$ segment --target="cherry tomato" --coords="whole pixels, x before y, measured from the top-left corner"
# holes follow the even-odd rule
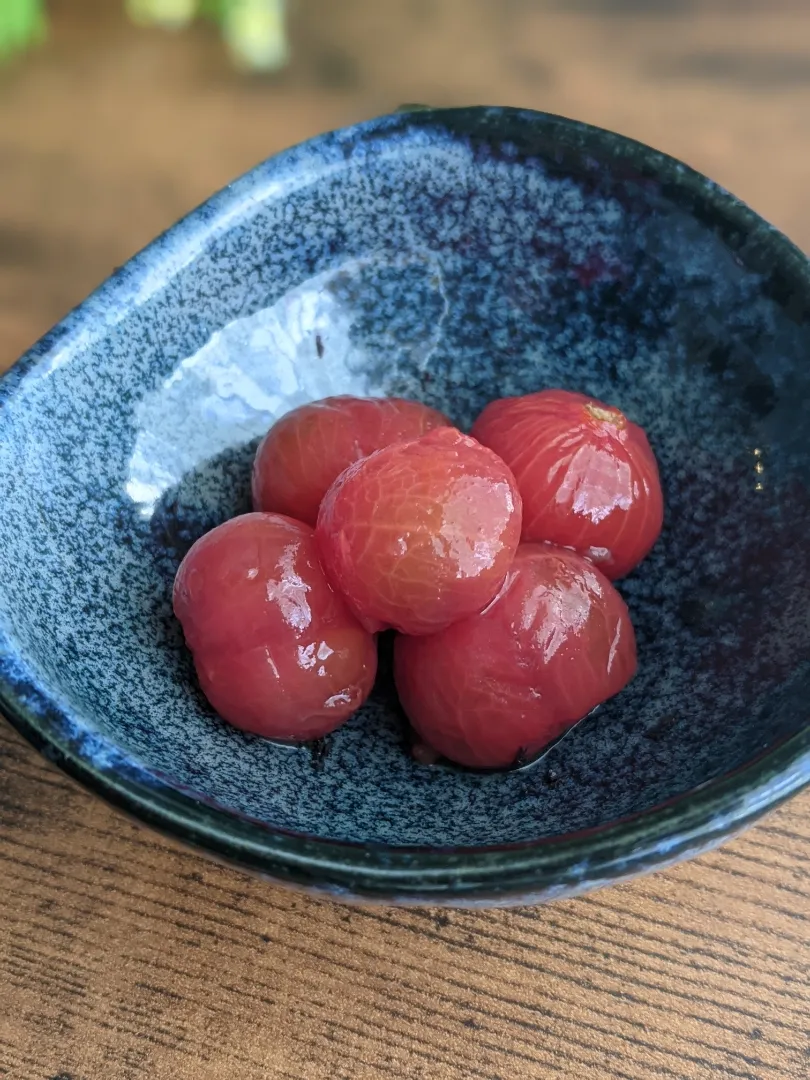
[[[191,650],[203,692],[220,716],[241,729],[264,736],[304,741],[322,736],[340,726],[368,697],[375,677],[377,660],[375,638],[362,628],[328,583],[319,564],[313,530],[308,526],[277,514],[252,513],[235,518],[212,530],[193,545],[180,566],[174,584],[173,605]]]
[[[319,507],[324,495],[337,476],[352,463],[383,447],[418,437],[437,427],[449,426],[450,422],[443,414],[418,402],[397,398],[376,399],[341,396],[327,398],[298,407],[280,418],[270,429],[258,449],[254,464],[252,485],[254,509],[281,513],[315,526]]]
[[[481,610],[497,592],[511,563],[520,537],[521,503],[512,475],[496,454],[452,428],[439,428],[419,439],[387,447],[354,464],[338,478],[322,501],[316,533],[326,573],[369,631],[391,627],[410,634],[430,634],[461,618]]]
[[[596,706],[623,689],[636,671],[635,638],[626,605],[609,581],[588,561],[573,552],[547,545],[521,544],[501,592],[484,611],[429,637],[399,637],[395,642],[394,671],[400,701],[415,730],[424,742],[450,760],[472,767],[509,767],[522,756],[533,756]]]
[[[612,581],[626,575],[650,552],[662,529],[663,499],[656,461],[644,431],[616,409],[580,394],[561,390],[549,390],[521,397],[496,400],[485,408],[473,426],[472,435],[500,455],[515,475],[524,505],[522,538],[526,541],[545,541],[572,548],[592,560]]]

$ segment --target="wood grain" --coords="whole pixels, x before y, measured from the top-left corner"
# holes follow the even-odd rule
[[[720,852],[640,882],[546,908],[487,913],[348,909],[277,890],[169,845],[122,819],[54,773],[11,733],[2,730],[3,790],[0,800],[0,874],[5,902],[0,934],[4,1016],[0,1021],[0,1075],[36,1080],[156,1077],[199,1080],[319,1077],[509,1078],[516,1077],[682,1078],[720,1075],[750,1080],[807,1077],[810,1066],[808,944],[810,920],[810,800],[802,798]]]
[[[810,796],[802,796],[720,852],[630,885],[541,909],[486,913],[346,909],[277,890],[182,851],[118,817],[51,769],[6,727],[0,732],[0,1076],[20,1080],[369,1080],[380,1077],[580,1080],[693,1080],[717,1076],[754,1080],[806,1080],[810,1075]],[[650,141],[708,171],[810,248],[810,11],[801,3],[692,4],[670,0],[647,4],[648,17],[604,13],[631,3],[532,3],[527,0],[393,0],[376,6],[356,0],[300,0],[294,19],[295,64],[276,81],[245,82],[228,71],[215,36],[204,29],[180,37],[132,31],[106,0],[54,1],[54,34],[42,53],[0,74],[0,367],[14,357],[140,245],[253,162],[312,133],[418,99],[445,105],[495,100],[577,115]]]

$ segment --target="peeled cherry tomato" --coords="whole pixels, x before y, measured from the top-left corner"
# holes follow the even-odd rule
[[[493,597],[503,581],[520,539],[521,503],[512,475],[496,454],[452,428],[440,428],[417,440],[384,448],[350,467],[335,481],[322,502],[316,532],[322,560],[327,575],[368,629],[394,628],[409,634],[429,634],[482,609]]]
[[[549,390],[521,397],[496,400],[485,408],[473,426],[472,435],[500,455],[513,472],[523,499],[523,541],[546,541],[571,548],[592,560],[612,581],[626,575],[650,552],[662,529],[663,499],[656,460],[643,429],[631,422],[617,409],[575,392]]]
[[[365,701],[373,686],[377,661],[375,638],[362,628],[326,580],[318,560],[313,530],[307,525],[276,514],[251,513],[228,521],[197,540],[183,561],[174,580],[173,605],[193,655],[201,687],[214,709],[235,727],[267,737],[304,741],[322,736],[339,727]]]
[[[298,407],[280,418],[270,429],[258,449],[254,464],[252,485],[254,509],[282,513],[315,526],[319,507],[325,492],[341,472],[354,462],[383,447],[418,437],[437,427],[449,426],[450,422],[443,414],[418,402],[397,398],[364,398],[340,396],[327,398]]]
[[[429,637],[396,639],[394,669],[400,701],[414,729],[427,745],[451,760],[470,767],[509,767],[522,756],[533,756],[600,703],[622,690],[636,671],[635,638],[626,605],[609,581],[588,561],[573,552],[547,545],[521,544],[500,594],[484,611]]]

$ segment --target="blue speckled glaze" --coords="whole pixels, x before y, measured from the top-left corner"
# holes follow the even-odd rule
[[[55,759],[114,802],[214,853],[282,879],[346,893],[413,899],[541,898],[634,873],[711,844],[798,787],[810,776],[810,489],[810,281],[804,257],[733,198],[673,160],[617,136],[553,117],[503,108],[399,114],[322,137],[262,164],[156,242],[35,348],[0,385],[0,700],[17,724]],[[373,700],[317,754],[248,737],[222,724],[201,698],[170,605],[171,578],[195,537],[248,506],[250,460],[257,440],[274,418],[301,402],[333,393],[401,394],[438,406],[466,427],[489,399],[548,386],[581,390],[621,407],[647,430],[660,462],[667,504],[664,533],[652,556],[622,585],[639,637],[639,676],[626,691],[581,724],[539,763],[519,773],[482,775],[417,766],[403,750],[403,728],[385,660]]]

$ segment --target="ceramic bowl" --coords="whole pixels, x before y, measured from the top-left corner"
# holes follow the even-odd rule
[[[783,237],[719,186],[665,155],[617,135],[550,115],[498,108],[403,112],[318,138],[260,165],[154,242],[25,356],[0,384],[0,708],[33,743],[87,787],[161,831],[269,878],[345,897],[445,903],[529,902],[573,892],[649,870],[709,847],[797,790],[810,779],[810,275],[806,258]],[[639,637],[639,674],[628,689],[585,721],[531,769],[486,775],[418,765],[408,755],[386,655],[371,702],[324,746],[290,749],[239,733],[221,722],[201,698],[170,602],[172,575],[195,537],[249,506],[249,468],[258,438],[285,409],[328,394],[406,395],[440,407],[464,428],[488,400],[549,386],[576,389],[618,405],[647,430],[660,461],[667,507],[663,537],[645,563],[621,585]]]

